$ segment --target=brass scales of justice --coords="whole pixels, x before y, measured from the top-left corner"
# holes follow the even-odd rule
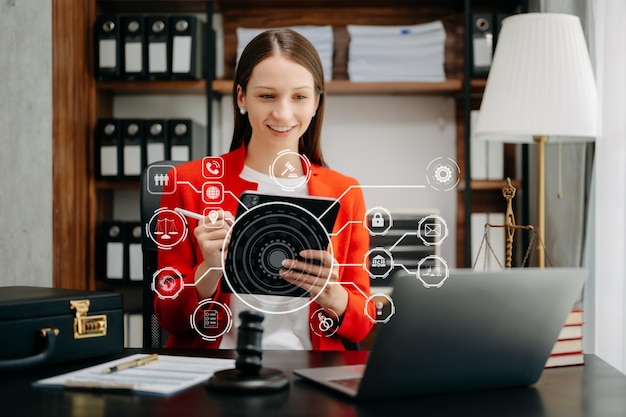
[[[504,228],[505,236],[505,268],[512,268],[513,246],[514,235],[516,230],[526,230],[531,233],[530,240],[526,252],[522,261],[521,266],[525,266],[527,262],[532,262],[532,255],[537,247],[537,243],[542,246],[545,252],[545,247],[544,243],[539,236],[537,228],[531,225],[516,225],[512,202],[513,198],[515,197],[516,189],[511,183],[510,178],[507,178],[507,182],[502,188],[502,193],[506,201],[505,222],[501,225],[496,225],[489,223],[485,223],[482,240],[472,267],[474,270],[484,248],[485,251],[484,258],[485,265],[490,252],[490,254],[497,262],[501,269],[502,265],[492,247],[488,237],[488,232],[489,228]],[[546,257],[549,259],[546,251]]]

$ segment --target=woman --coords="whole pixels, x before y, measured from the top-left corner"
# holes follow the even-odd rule
[[[340,209],[331,239],[332,251],[307,250],[300,254],[304,260],[288,259],[283,261],[282,278],[306,288],[312,299],[306,306],[287,313],[265,315],[263,349],[344,349],[344,343],[359,343],[372,329],[375,307],[366,299],[369,294],[369,274],[363,266],[369,246],[369,234],[361,223],[366,215],[362,192],[355,180],[325,167],[320,144],[324,105],[324,78],[320,59],[312,44],[292,29],[275,29],[261,33],[248,44],[241,56],[237,67],[233,91],[235,124],[230,151],[222,156],[223,176],[219,179],[224,190],[224,198],[218,207],[210,207],[210,221],[189,219],[190,236],[174,248],[159,251],[159,268],[173,268],[184,281],[183,290],[174,297],[155,297],[155,313],[161,325],[171,335],[166,346],[181,348],[234,348],[236,335],[234,320],[247,304],[240,295],[223,291],[220,285],[225,245],[241,193],[247,190],[294,196],[319,196],[340,198]],[[178,207],[197,213],[207,213],[207,205],[198,193],[206,182],[201,161],[192,161],[176,167],[177,183],[189,186],[178,186],[175,193],[163,196],[161,206],[171,209]]]

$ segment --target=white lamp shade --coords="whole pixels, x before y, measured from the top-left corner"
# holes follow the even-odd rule
[[[533,142],[533,136],[562,136],[570,140],[593,141],[597,133],[597,115],[598,101],[594,76],[580,21],[575,15],[544,13],[527,13],[509,17],[503,20],[480,109],[480,113],[475,132],[475,137],[485,139],[516,143]]]

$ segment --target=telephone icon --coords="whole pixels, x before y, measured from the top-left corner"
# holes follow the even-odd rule
[[[218,163],[214,161],[212,161],[207,164],[207,170],[210,174],[215,175],[216,175],[219,173],[219,169],[220,167]]]
[[[202,161],[202,165],[203,175],[206,178],[212,179],[221,178],[223,175],[223,159],[220,157],[204,157]]]

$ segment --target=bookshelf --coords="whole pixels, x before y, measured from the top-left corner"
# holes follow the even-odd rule
[[[251,0],[92,0],[77,2],[73,0],[53,1],[53,145],[54,245],[53,286],[58,287],[96,289],[96,245],[97,225],[112,215],[111,194],[118,189],[138,190],[138,183],[126,183],[95,180],[94,172],[93,141],[94,127],[98,118],[112,116],[114,95],[153,94],[199,95],[207,97],[207,121],[211,123],[211,98],[231,94],[236,54],[236,28],[328,24],[333,25],[334,39],[333,79],[327,85],[327,93],[335,95],[442,95],[454,98],[456,105],[457,160],[462,172],[461,185],[468,179],[470,187],[458,186],[457,229],[457,266],[463,266],[466,261],[463,249],[469,241],[465,232],[466,218],[477,201],[487,201],[482,195],[496,196],[500,192],[497,183],[474,182],[464,176],[469,154],[468,136],[469,110],[478,106],[485,79],[473,79],[468,75],[467,44],[468,13],[476,9],[494,9],[505,12],[517,9],[524,0],[484,0],[480,1],[436,0],[303,0],[296,2],[281,0],[256,1]],[[98,13],[146,13],[204,13],[210,25],[212,12],[221,14],[223,23],[224,59],[223,78],[194,81],[95,81],[93,58],[94,50],[93,27]],[[447,79],[440,83],[352,83],[347,78],[348,24],[409,25],[441,19],[447,32],[445,68]],[[494,210],[500,211],[504,202],[492,196]]]

